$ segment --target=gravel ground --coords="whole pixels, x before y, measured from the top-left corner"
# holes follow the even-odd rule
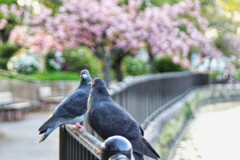
[[[20,121],[14,122],[0,122],[0,160],[55,160],[59,159],[58,152],[58,146],[59,141],[58,136],[58,128],[42,143],[38,143],[40,137],[38,134],[38,129],[51,115],[51,113],[41,112],[39,113],[32,113],[27,115],[25,119]]]
[[[179,143],[171,159],[174,160],[236,160],[240,160],[240,124],[239,126],[240,118],[240,103],[223,103],[219,104],[209,105],[201,109],[197,117],[189,127],[186,132],[182,139]]]

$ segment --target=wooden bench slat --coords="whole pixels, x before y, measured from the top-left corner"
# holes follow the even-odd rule
[[[13,98],[13,96],[11,92],[0,92],[0,121],[8,121],[19,120],[23,118],[25,114],[26,110],[27,109],[31,107],[31,103],[28,101],[18,98]]]
[[[0,92],[0,105],[2,105],[10,103],[13,101],[13,97],[11,92]]]

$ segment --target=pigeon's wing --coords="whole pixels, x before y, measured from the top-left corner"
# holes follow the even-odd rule
[[[60,103],[57,107],[54,112],[54,115],[60,117],[65,117],[66,119],[71,118],[75,118],[75,117],[83,115],[87,110],[87,102],[88,96],[90,91],[88,90],[78,89],[73,92]]]
[[[104,139],[105,139],[111,136],[118,135],[128,138],[134,138],[132,139],[139,137],[141,134],[141,129],[139,128],[139,124],[134,120],[128,112],[121,108],[117,106],[114,102],[111,102],[107,101],[109,102],[104,102],[96,104],[94,108],[89,112],[90,123],[95,131]]]

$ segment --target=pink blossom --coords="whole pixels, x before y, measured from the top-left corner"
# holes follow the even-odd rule
[[[7,24],[8,23],[6,19],[1,19],[0,22],[0,30],[3,30]]]

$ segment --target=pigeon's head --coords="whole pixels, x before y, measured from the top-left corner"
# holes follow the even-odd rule
[[[103,79],[99,78],[96,78],[88,84],[91,85],[91,87],[93,91],[93,92],[98,93],[105,95],[109,95],[106,85],[106,84]]]
[[[105,87],[106,89],[106,85],[103,79],[99,78],[94,78],[94,80],[89,83],[93,89],[96,88],[100,88]]]
[[[81,75],[81,82],[84,84],[88,84],[91,80],[92,82],[92,79],[90,75],[88,70],[87,69],[83,69],[81,72],[80,77]]]

